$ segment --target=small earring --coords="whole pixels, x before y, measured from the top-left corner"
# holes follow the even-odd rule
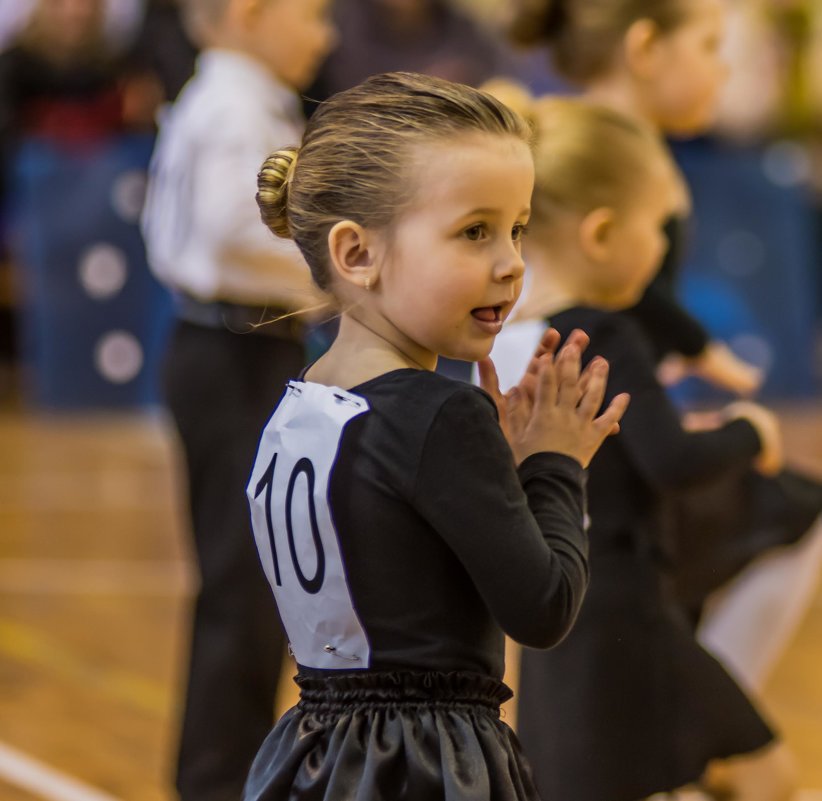
[[[371,287],[371,278],[370,276],[366,276],[364,286],[366,290],[366,291],[370,291]]]

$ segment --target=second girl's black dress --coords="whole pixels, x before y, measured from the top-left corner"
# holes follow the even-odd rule
[[[674,592],[675,543],[669,540],[664,522],[665,500],[671,491],[715,480],[749,466],[760,446],[753,426],[739,419],[713,432],[685,433],[678,414],[655,377],[656,359],[641,328],[626,315],[576,307],[550,319],[563,336],[580,327],[592,338],[586,354],[603,356],[611,363],[606,401],[622,391],[632,395],[619,435],[608,439],[591,463],[588,480],[591,552],[591,584],[575,627],[564,641],[548,652],[523,651],[519,699],[519,736],[533,767],[542,798],[569,801],[632,801],[698,781],[710,760],[755,751],[773,741],[772,730],[721,665],[696,642],[692,624]]]
[[[677,596],[682,600],[694,625],[699,622],[706,598],[759,556],[776,547],[795,544],[807,533],[822,512],[822,482],[795,469],[785,469],[777,477],[764,477],[746,465],[676,494],[671,500],[664,524],[677,551],[674,578]],[[672,217],[664,228],[669,245],[659,270],[638,304],[624,313],[639,324],[657,361],[672,353],[693,359],[701,354],[711,342],[710,335],[698,320],[685,309],[677,298],[677,277],[682,263],[688,224],[685,218]]]

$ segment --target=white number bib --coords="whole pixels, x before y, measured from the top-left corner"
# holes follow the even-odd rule
[[[297,662],[303,666],[321,669],[364,669],[370,665],[370,645],[355,611],[346,578],[340,546],[329,508],[329,481],[346,423],[370,409],[365,399],[334,387],[302,382],[289,382],[287,393],[264,430],[247,490],[255,539],[261,560],[272,589]]]

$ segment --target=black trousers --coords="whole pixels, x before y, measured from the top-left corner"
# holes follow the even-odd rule
[[[235,333],[225,328],[210,328],[180,321],[173,332],[164,367],[164,383],[167,401],[181,438],[187,471],[192,530],[201,583],[194,610],[188,681],[182,722],[177,771],[177,788],[183,801],[238,801],[254,756],[273,725],[275,695],[285,646],[283,629],[254,544],[245,490],[261,431],[283,391],[285,381],[297,375],[303,366],[303,347],[299,342],[256,333]]]

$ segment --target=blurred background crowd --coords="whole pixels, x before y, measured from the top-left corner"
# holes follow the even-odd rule
[[[157,401],[156,368],[171,311],[168,299],[147,270],[138,224],[147,168],[158,120],[194,70],[198,44],[174,0],[0,0],[0,196],[2,203],[0,282],[0,396],[6,400],[53,408],[151,405]],[[731,68],[716,128],[696,141],[675,143],[675,152],[692,186],[697,216],[680,289],[686,304],[718,338],[767,371],[766,397],[809,396],[818,389],[818,337],[822,292],[819,275],[822,229],[822,5],[814,0],[731,0],[726,55]],[[333,7],[340,38],[306,97],[313,101],[354,84],[370,73],[398,69],[425,72],[476,85],[498,74],[514,77],[536,92],[575,91],[553,76],[546,52],[515,50],[503,36],[509,7],[505,0],[337,0]]]

